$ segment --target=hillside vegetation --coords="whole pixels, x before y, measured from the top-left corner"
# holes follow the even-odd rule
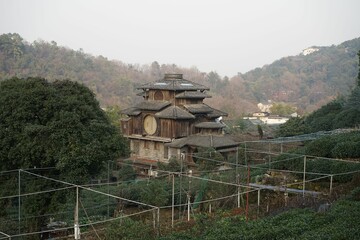
[[[340,96],[323,106],[306,117],[290,119],[287,123],[281,125],[278,131],[278,136],[282,136],[284,137],[297,135],[322,131],[328,131],[341,128],[358,128],[360,125],[360,50],[358,53],[359,61],[358,59],[359,64],[358,77],[353,80],[356,84],[354,88],[346,95]],[[349,151],[352,148],[344,148]]]
[[[245,222],[242,217],[220,219],[217,221],[204,221],[200,223],[195,227],[183,233],[176,233],[170,236],[159,238],[164,240],[187,239],[191,240],[204,239],[224,240],[239,239],[330,239],[358,239],[359,235],[359,231],[356,226],[360,223],[358,216],[359,216],[360,202],[353,200],[343,200],[334,204],[329,212],[323,213],[317,213],[309,209],[298,209],[283,213],[274,217],[270,217],[255,221]]]
[[[203,84],[211,88],[212,98],[206,100],[208,104],[227,112],[232,116],[249,113],[257,110],[256,104],[261,101],[272,100],[276,102],[286,102],[296,107],[301,111],[309,112],[329,102],[339,94],[343,94],[354,86],[354,81],[357,71],[356,53],[360,48],[360,37],[343,43],[337,46],[323,47],[318,47],[319,51],[306,55],[300,55],[283,58],[269,65],[232,77],[225,76],[221,77],[215,72],[204,73],[195,67],[189,68],[184,68],[171,64],[160,64],[155,61],[147,65],[129,64],[118,61],[111,61],[101,55],[96,57],[86,53],[82,49],[74,50],[60,46],[55,42],[35,41],[31,43],[26,42],[19,34],[13,34],[4,34],[0,36],[0,80],[7,79],[16,76],[21,78],[32,77],[42,77],[52,81],[59,79],[69,79],[83,83],[95,93],[97,98],[104,107],[117,105],[121,108],[128,107],[141,99],[136,94],[135,86],[148,81],[152,81],[162,78],[165,73],[183,73],[185,78],[198,83]]]
[[[355,81],[357,74],[357,53],[360,49],[360,37],[343,43],[337,46],[323,47],[312,47],[319,50],[307,55],[299,54],[301,55],[287,57],[280,59],[269,65],[251,71],[245,74],[241,75],[242,80],[251,91],[255,93],[258,101],[263,101],[269,99],[276,101],[282,101],[292,103],[301,109],[309,112],[315,110],[340,94],[346,94],[355,85]]]

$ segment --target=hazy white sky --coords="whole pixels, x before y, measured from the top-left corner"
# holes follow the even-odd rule
[[[298,54],[301,50],[314,45],[326,46],[343,42],[360,36],[360,0],[164,0],[0,0],[0,34],[17,32],[29,42],[40,39],[50,42],[54,41],[61,45],[77,50],[81,48],[88,53],[122,61],[126,63],[148,64],[157,60],[160,64],[169,63],[184,67],[196,66],[200,71],[216,71],[221,75],[231,77],[239,72],[244,73],[254,68],[269,64],[281,57]]]

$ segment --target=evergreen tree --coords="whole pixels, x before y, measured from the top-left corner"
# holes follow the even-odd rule
[[[45,167],[54,167],[66,180],[76,183],[80,183],[99,173],[105,161],[115,159],[121,154],[125,154],[123,140],[118,130],[110,124],[109,120],[90,90],[81,84],[69,81],[57,81],[51,84],[44,79],[36,78],[20,79],[14,78],[0,82],[0,156],[1,162],[0,171],[22,168]]]

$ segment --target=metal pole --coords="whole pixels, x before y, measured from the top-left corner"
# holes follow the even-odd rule
[[[157,211],[157,236],[161,235],[160,234],[160,209],[158,206]]]
[[[260,201],[260,193],[261,189],[258,189],[258,193],[257,206],[258,207],[257,210],[257,215],[259,215]]]
[[[306,156],[304,156],[304,160],[303,175],[303,198],[305,195],[305,188],[306,174]]]
[[[188,214],[187,220],[190,221],[190,202],[191,198],[190,200],[191,183],[192,170],[189,170],[189,180],[188,185],[189,183],[188,190],[188,197],[187,195],[188,199],[188,203],[187,216]]]
[[[237,195],[237,207],[240,208],[240,186],[238,186]]]
[[[283,142],[281,142],[281,153],[283,153]]]
[[[20,235],[21,231],[21,169],[19,169],[18,172],[18,232]]]
[[[187,213],[187,221],[190,221],[190,195],[189,193],[187,197],[188,199],[188,205],[187,208],[188,206]]]
[[[330,187],[329,191],[330,197],[332,195],[333,181],[333,175],[331,175],[330,178]]]
[[[182,178],[183,166],[183,162],[181,156],[180,158],[180,162],[181,166],[179,180],[179,219],[181,216],[181,219],[183,219],[182,216],[181,211],[182,213],[182,191],[181,193],[182,189]]]
[[[74,225],[74,236],[75,240],[81,239],[80,238],[80,229],[78,219],[79,200],[79,190],[77,186],[76,189],[76,204],[75,208]]]
[[[110,187],[109,189],[110,185],[110,160],[108,160],[108,170],[107,179],[108,187],[107,185],[108,194],[110,194]],[[108,201],[107,212],[107,216],[110,217],[110,211],[109,207],[110,201],[110,196],[108,196]]]
[[[249,205],[249,191],[250,175],[250,168],[248,163],[247,167],[248,165],[248,171],[247,182],[248,188],[247,186],[246,199],[247,197],[246,202],[247,200],[246,205],[246,221],[248,221],[248,217]]]
[[[155,210],[154,208],[152,212],[153,214],[153,226],[155,232],[157,228],[156,219],[157,219]]]
[[[172,229],[174,226],[174,196],[175,194],[174,191],[175,193],[174,188],[174,174],[172,174]]]
[[[236,183],[239,184],[240,180],[240,178],[238,170],[238,155],[239,147],[237,147],[236,156]],[[238,186],[237,201],[237,207],[240,208],[240,186]]]

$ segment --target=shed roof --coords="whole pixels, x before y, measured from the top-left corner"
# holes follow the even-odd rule
[[[195,116],[188,112],[184,110],[179,107],[175,106],[170,106],[168,107],[162,111],[155,114],[155,116],[160,117],[158,118],[175,119],[194,119],[195,117]]]

